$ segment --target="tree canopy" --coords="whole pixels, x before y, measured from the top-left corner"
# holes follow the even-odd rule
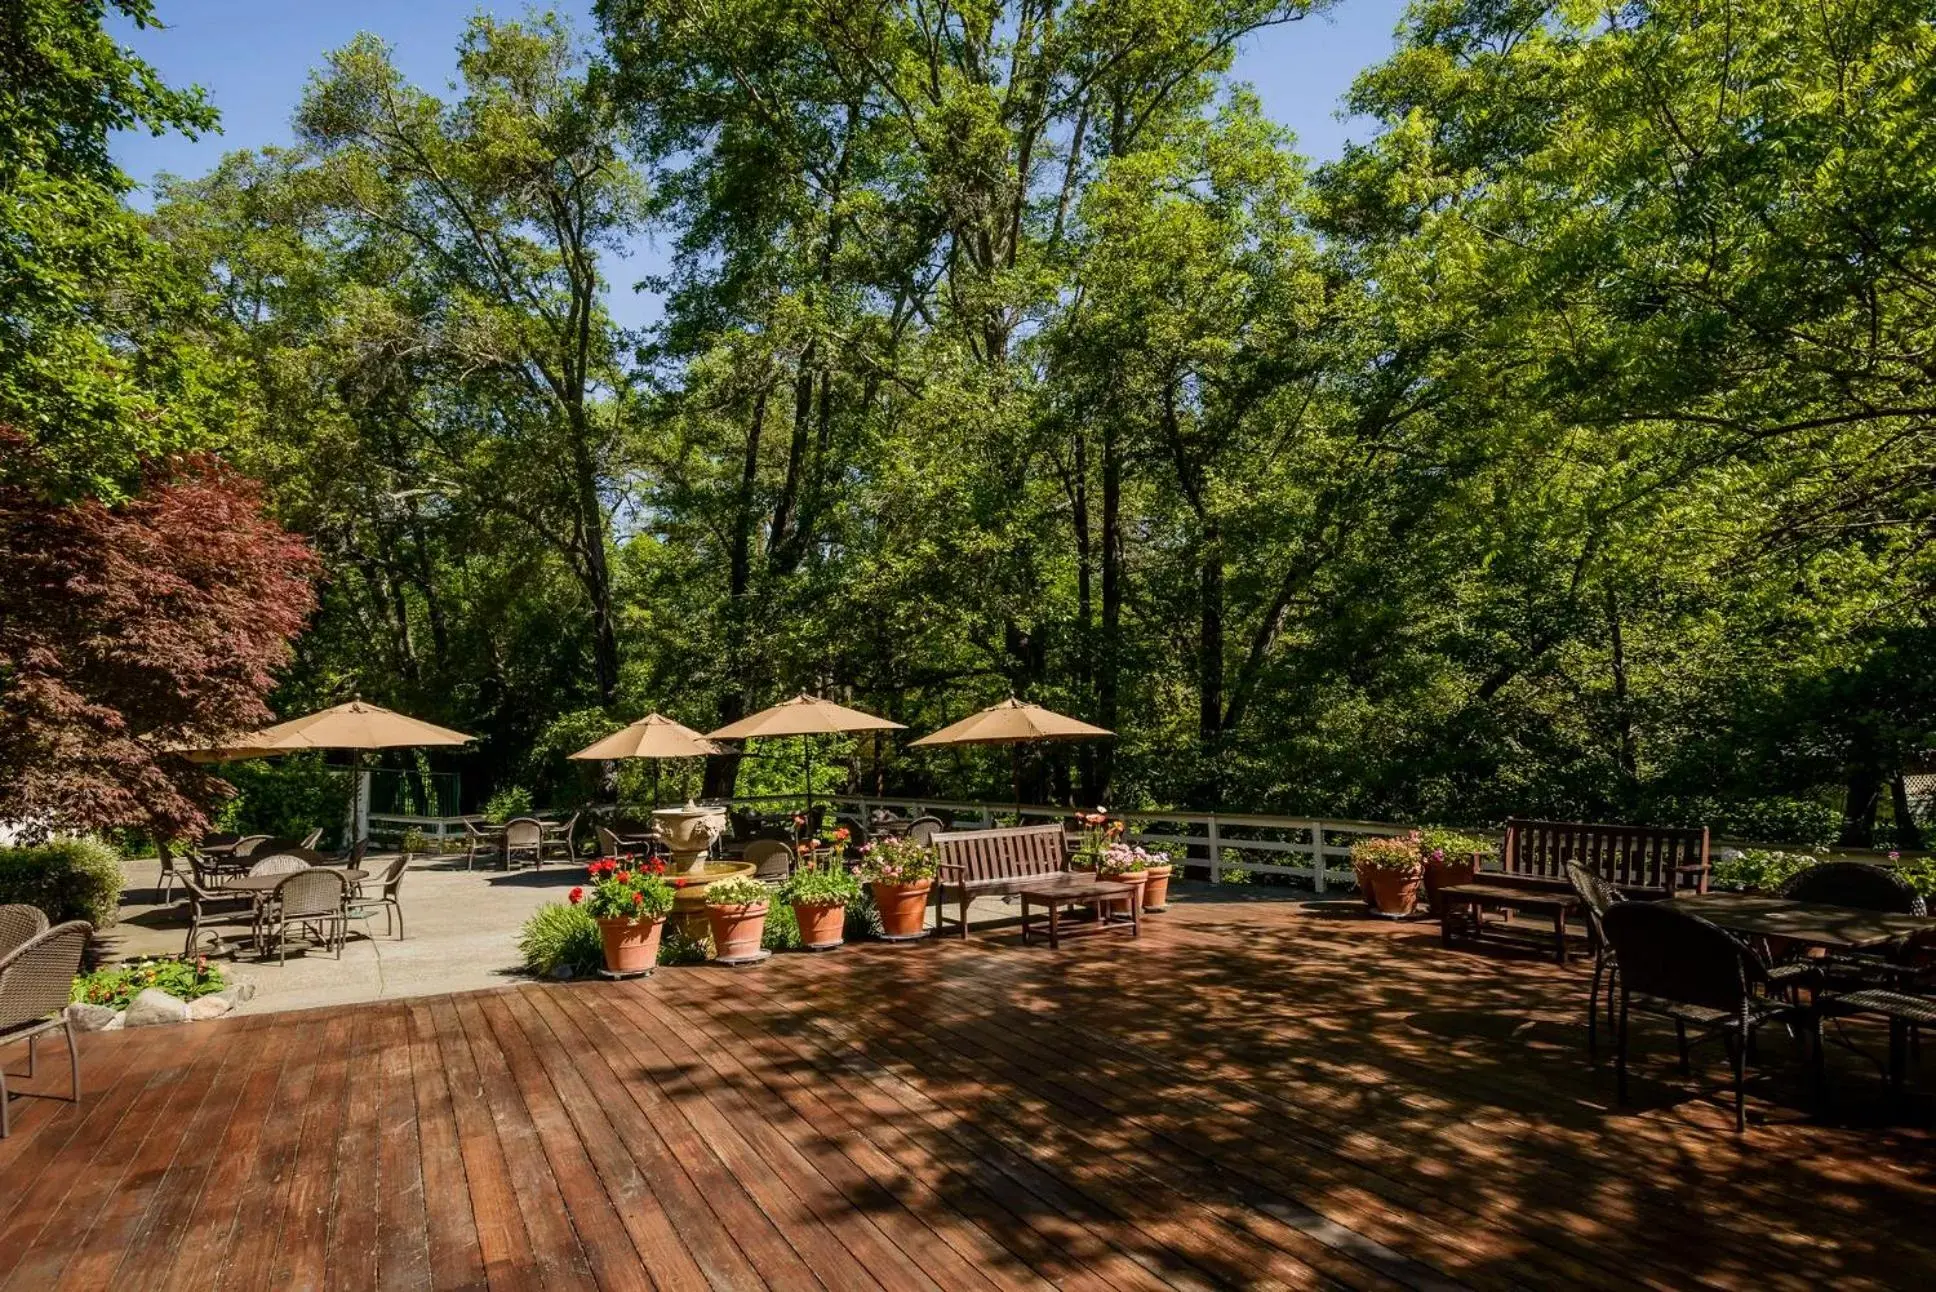
[[[1345,106],[1373,123],[1364,141],[1316,167],[1230,71],[1243,42],[1324,8],[1269,0],[989,0],[976,4],[601,0],[593,34],[544,17],[470,24],[449,95],[408,85],[375,35],[319,57],[290,147],[232,154],[211,175],[167,181],[151,218],[128,212],[106,156],[72,155],[93,196],[72,218],[130,255],[137,300],[100,295],[72,331],[140,382],[64,388],[112,432],[54,409],[26,370],[0,370],[0,417],[26,429],[73,488],[109,495],[137,464],[183,445],[215,447],[321,555],[320,606],[278,697],[288,709],[362,692],[484,736],[466,797],[512,782],[561,798],[596,791],[561,755],[649,709],[711,728],[801,689],[830,692],[920,729],[1015,693],[1118,730],[1118,741],[1030,755],[1027,793],[1079,801],[1478,823],[1516,814],[1702,822],[1752,838],[1870,842],[1880,818],[1916,839],[1908,773],[1936,748],[1936,636],[1930,623],[1936,167],[1927,15],[1901,0],[1668,0],[1610,7],[1517,0],[1418,0],[1392,57],[1361,75]],[[208,127],[201,99],[113,67],[30,96],[2,128],[28,139],[53,101],[84,126]],[[1007,761],[866,743],[837,751],[834,774],[873,791],[1005,795]],[[608,301],[636,289],[660,294],[663,316],[639,333],[616,325]],[[707,768],[714,794],[778,780],[729,756]],[[623,266],[644,237],[671,253],[664,274],[635,286]],[[29,293],[6,321],[60,349]],[[28,4],[19,29],[44,46],[50,6]]]

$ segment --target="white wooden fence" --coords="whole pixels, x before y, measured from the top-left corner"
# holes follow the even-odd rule
[[[1126,821],[1126,839],[1145,845],[1182,846],[1190,866],[1207,868],[1211,881],[1220,883],[1229,872],[1287,876],[1310,883],[1317,892],[1356,886],[1349,865],[1350,846],[1361,838],[1402,833],[1407,827],[1386,823],[1311,819],[1259,814],[1122,811],[1111,815]],[[832,802],[840,814],[867,820],[876,810],[887,809],[910,818],[939,810],[963,828],[990,828],[1000,820],[1062,822],[1072,809],[1034,805],[1017,805],[970,801],[862,796],[835,796],[817,801]],[[412,829],[439,841],[462,834],[462,817],[434,817],[371,813],[368,819],[371,836],[395,839]],[[756,810],[799,804],[799,796],[756,796],[731,799],[732,807]]]
[[[1255,875],[1284,875],[1309,882],[1319,893],[1333,887],[1356,887],[1348,861],[1352,844],[1361,838],[1402,833],[1407,827],[1387,823],[1323,820],[1255,814],[1121,811],[1110,814],[1127,822],[1126,839],[1146,845],[1184,845],[1189,865],[1207,868],[1214,883],[1233,870]],[[830,800],[843,813],[867,819],[879,808],[909,817],[941,809],[958,825],[989,828],[1000,818],[1017,819],[1017,805],[935,799],[835,796]],[[1019,808],[1019,819],[1061,822],[1070,816],[1072,808],[1024,805]],[[756,809],[781,803],[799,803],[799,797],[771,796],[733,799],[733,806]]]

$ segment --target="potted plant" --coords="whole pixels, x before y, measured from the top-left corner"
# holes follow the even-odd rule
[[[1415,907],[1423,873],[1418,831],[1404,836],[1368,839],[1352,846],[1352,863],[1360,890],[1367,896],[1373,908],[1383,915],[1397,917],[1409,915]]]
[[[1430,828],[1418,832],[1422,883],[1428,909],[1436,916],[1444,917],[1438,895],[1446,887],[1473,882],[1485,857],[1491,855],[1493,847],[1487,840],[1448,829]]]
[[[862,895],[859,883],[842,862],[837,852],[826,852],[825,858],[816,858],[815,851],[803,847],[800,863],[780,886],[778,897],[792,907],[800,933],[802,945],[809,950],[831,949],[842,945],[846,907]]]
[[[880,915],[883,937],[894,939],[916,938],[925,934],[926,905],[937,866],[934,850],[908,838],[888,837],[863,846],[861,853],[861,869]]]
[[[737,876],[709,884],[705,896],[706,911],[717,960],[740,961],[759,958],[771,891],[764,885],[749,877]]]
[[[1134,886],[1132,900],[1141,906],[1144,900],[1150,856],[1142,847],[1121,842],[1114,842],[1105,846],[1096,861],[1096,874],[1098,879]]]
[[[1167,890],[1174,868],[1172,852],[1165,848],[1160,847],[1147,850],[1146,881],[1143,894],[1143,912],[1159,912],[1167,909]]]
[[[664,919],[673,906],[673,887],[663,878],[663,861],[641,859],[624,869],[616,859],[606,858],[593,862],[588,869],[589,888],[576,886],[568,895],[572,905],[583,905],[599,926],[606,969],[613,974],[646,973],[656,964]]]
[[[1077,812],[1076,821],[1082,828],[1081,836],[1070,862],[1071,870],[1096,871],[1101,857],[1105,849],[1120,839],[1125,830],[1122,821],[1112,821],[1104,809],[1099,808],[1092,812]]]

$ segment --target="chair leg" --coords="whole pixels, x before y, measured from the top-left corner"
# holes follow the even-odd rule
[[[1745,1131],[1745,1065],[1749,1039],[1752,1034],[1751,1029],[1744,1029],[1740,1034],[1731,1034],[1733,1043],[1730,1047],[1732,1063],[1735,1101],[1735,1128],[1738,1134]]]
[[[67,1018],[64,1023],[64,1031],[70,1059],[70,1076],[71,1098],[77,1105],[80,1101],[80,1069],[77,1034],[72,1018]]]
[[[1628,1082],[1627,1077],[1629,1038],[1629,1005],[1627,991],[1623,985],[1620,995],[1616,1043],[1617,1093],[1619,1103],[1626,1104],[1628,1097]]]
[[[1682,1075],[1689,1075],[1691,1071],[1689,1056],[1689,1047],[1685,1025],[1682,1021],[1677,1019],[1675,1024],[1677,1044],[1679,1059],[1679,1070]]]
[[[0,1139],[4,1139],[10,1136],[10,1096],[7,1090],[5,1068],[4,1064],[0,1064]]]
[[[26,1077],[31,1080],[36,1076],[38,1034],[28,1037],[28,1059]]]
[[[1596,956],[1590,989],[1587,1028],[1587,1038],[1590,1060],[1597,1062],[1597,1023],[1599,1003],[1599,992],[1605,965],[1602,957]]]

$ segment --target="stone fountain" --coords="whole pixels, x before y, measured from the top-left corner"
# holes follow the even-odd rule
[[[656,809],[651,816],[672,857],[667,876],[677,888],[671,919],[674,927],[691,940],[703,939],[708,933],[704,894],[711,883],[732,877],[752,875],[757,868],[752,863],[708,861],[712,844],[724,835],[727,823],[723,808],[703,807],[689,800],[683,807]]]

